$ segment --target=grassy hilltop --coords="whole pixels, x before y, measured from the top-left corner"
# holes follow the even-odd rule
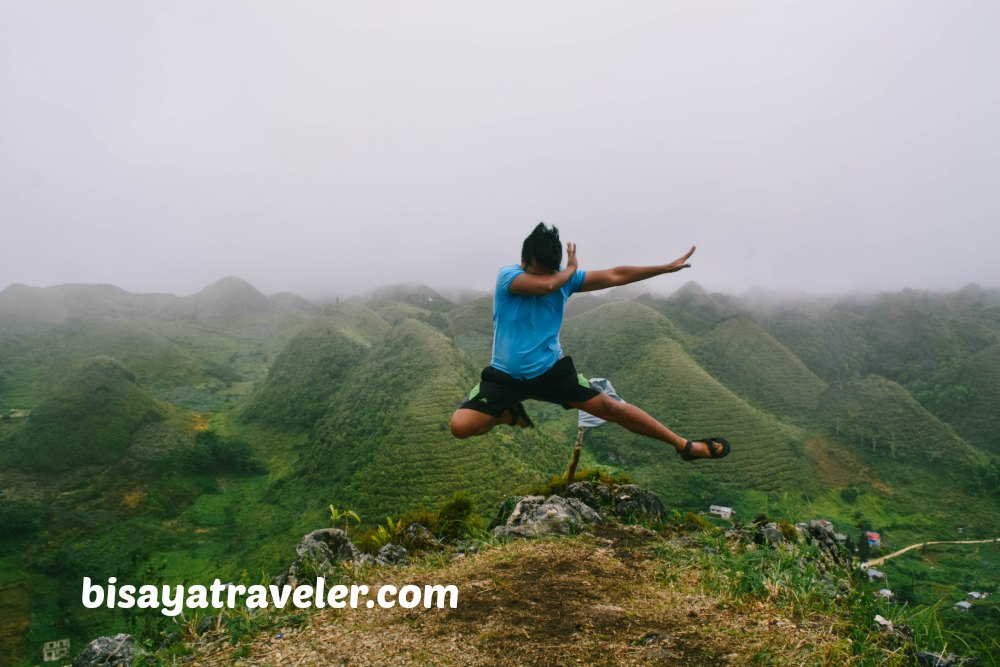
[[[29,586],[13,617],[36,619],[10,646],[34,654],[42,641],[70,636],[76,641],[114,628],[141,631],[126,614],[87,612],[74,600],[81,576],[143,576],[171,581],[234,577],[282,568],[299,535],[330,523],[327,505],[358,513],[362,532],[408,513],[429,512],[460,491],[470,495],[481,518],[491,514],[502,497],[544,482],[564,470],[576,433],[576,412],[529,401],[537,429],[496,428],[489,436],[457,442],[446,429],[449,416],[488,361],[492,335],[490,298],[463,294],[459,304],[422,285],[401,285],[322,307],[290,294],[265,296],[239,278],[226,278],[191,297],[133,295],[110,286],[10,287],[0,293],[0,511],[2,585]],[[573,297],[563,334],[563,346],[586,376],[610,378],[619,394],[688,436],[726,436],[735,450],[725,461],[683,463],[671,450],[609,424],[587,433],[582,464],[629,475],[679,511],[704,512],[709,504],[731,505],[743,521],[761,512],[790,521],[829,517],[857,543],[864,529],[880,530],[888,548],[929,539],[1000,536],[999,404],[1000,292],[971,287],[948,295],[916,292],[836,299],[743,298],[714,294],[690,283],[668,298],[611,293]],[[1000,576],[1000,558],[987,547],[976,557],[906,555],[888,568],[912,602],[928,605]],[[932,589],[915,584],[936,557]]]

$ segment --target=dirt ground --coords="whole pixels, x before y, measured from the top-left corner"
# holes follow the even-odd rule
[[[826,641],[834,640],[828,620],[793,622],[765,606],[732,605],[702,591],[699,579],[704,573],[691,564],[670,568],[652,552],[662,538],[640,530],[612,526],[578,538],[519,541],[451,562],[442,568],[415,567],[387,568],[376,573],[368,584],[456,584],[460,590],[458,609],[363,609],[315,612],[304,627],[275,630],[257,638],[250,646],[229,646],[225,638],[203,639],[192,661],[199,665],[293,666],[438,665],[623,665],[805,664]]]

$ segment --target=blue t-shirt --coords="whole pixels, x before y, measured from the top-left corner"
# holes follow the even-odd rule
[[[569,296],[579,290],[585,278],[585,271],[578,270],[562,288],[547,295],[535,296],[516,295],[510,292],[511,281],[525,271],[519,266],[515,265],[501,268],[498,274],[494,298],[493,318],[494,330],[492,366],[516,378],[527,379],[536,377],[548,370],[562,357],[562,351],[558,335],[562,323],[565,303]]]

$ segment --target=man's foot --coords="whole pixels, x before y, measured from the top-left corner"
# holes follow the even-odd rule
[[[534,426],[533,422],[527,414],[523,404],[519,402],[510,407],[507,412],[509,412],[511,416],[510,421],[503,422],[513,426],[517,426],[521,428],[529,428]]]
[[[709,438],[700,438],[693,441],[687,441],[683,449],[678,452],[681,457],[685,461],[692,461],[703,458],[722,458],[728,455],[731,450],[729,443],[723,438],[711,437]],[[703,444],[703,446],[695,447],[696,444]]]

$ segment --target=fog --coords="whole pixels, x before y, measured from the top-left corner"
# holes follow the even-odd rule
[[[996,253],[1000,248],[1000,39],[1000,4],[994,0],[865,2],[608,2],[416,3],[1,0],[0,40],[0,289],[9,284],[112,283],[132,291],[190,294],[225,275],[239,275],[267,293],[290,290],[309,297],[355,293],[396,281],[489,290],[499,266],[518,262],[521,240],[539,220],[559,226],[564,239],[578,243],[581,268],[668,262],[697,244],[691,270],[651,280],[651,288],[666,291],[690,279],[717,290],[738,291],[754,286],[820,292],[866,289],[954,289],[970,282],[997,287]]]

